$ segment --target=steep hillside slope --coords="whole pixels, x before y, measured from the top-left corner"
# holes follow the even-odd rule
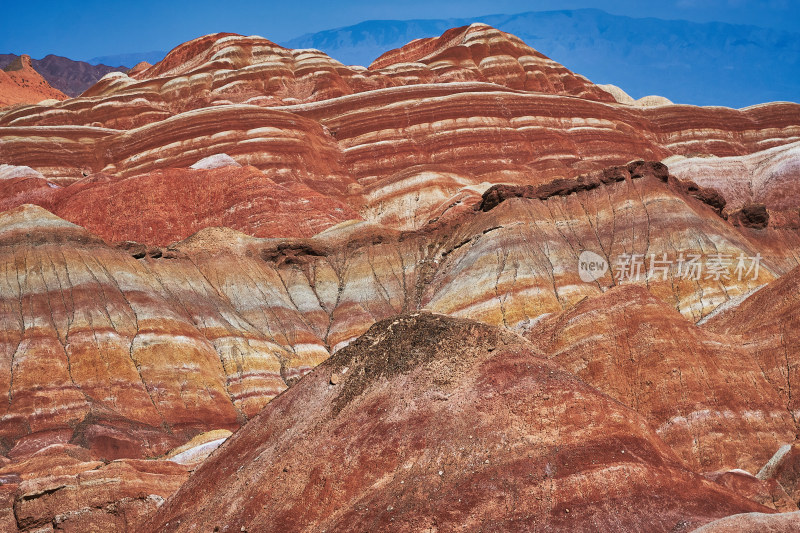
[[[16,104],[31,104],[46,100],[63,100],[68,97],[60,91],[50,86],[47,82],[32,66],[30,56],[24,55],[18,57],[3,68],[0,72],[0,108]]]
[[[622,286],[585,301],[565,313],[544,318],[527,333],[528,338],[553,360],[583,380],[642,414],[677,454],[695,469],[703,471],[737,468],[756,473],[782,444],[792,441],[797,431],[793,415],[762,373],[758,362],[746,347],[725,337],[711,335],[688,322],[678,313],[655,298],[644,287]]]
[[[482,324],[424,313],[400,316],[376,323],[362,338],[327,361],[271,404],[213,455],[140,531],[252,530],[267,531],[305,531],[493,529],[507,531],[566,528],[572,531],[673,531],[675,526],[693,527],[736,510],[754,511],[760,508],[688,471],[639,416],[544,359],[522,338]]]
[[[110,72],[118,71],[125,72],[128,68],[123,66],[113,67],[106,64],[91,64],[86,62],[72,60],[68,58],[51,54],[39,59],[32,59],[31,63],[34,69],[54,88],[71,97],[77,96],[93,85],[104,76]],[[0,68],[4,68],[20,56],[13,54],[0,54]]]

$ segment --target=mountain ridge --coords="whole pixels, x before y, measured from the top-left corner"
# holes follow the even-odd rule
[[[123,66],[115,67],[101,64],[97,65],[92,65],[86,62],[73,60],[65,57],[50,54],[40,59],[31,59],[32,66],[51,86],[69,96],[74,97],[79,95],[109,72],[120,71],[125,71],[129,69]],[[0,54],[0,69],[17,60],[21,56],[14,54]]]
[[[637,98],[656,93],[679,103],[741,107],[769,101],[796,100],[800,90],[800,37],[800,33],[781,32],[755,26],[629,17],[614,15],[595,9],[581,9],[478,16],[472,18],[371,21],[300,36],[282,43],[290,47],[317,48],[348,64],[367,64],[384,52],[418,38],[436,36],[452,26],[481,22],[516,35],[544,54],[599,83],[615,84]],[[777,50],[785,55],[778,61],[770,55]],[[738,57],[737,62],[726,62],[727,57]],[[746,96],[739,95],[746,87],[749,92]],[[662,80],[668,68],[670,77]]]

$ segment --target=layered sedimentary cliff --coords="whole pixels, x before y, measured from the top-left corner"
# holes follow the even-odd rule
[[[792,442],[798,431],[791,332],[796,304],[791,296],[800,252],[796,152],[800,134],[800,104],[773,103],[740,110],[669,105],[631,107],[508,34],[475,24],[389,52],[367,69],[343,66],[316,50],[288,50],[259,37],[214,34],[178,46],[162,62],[107,76],[78,99],[0,111],[0,389],[8,392],[0,407],[0,518],[10,529],[135,528],[184,482],[192,469],[231,432],[247,424],[199,470],[147,528],[250,527],[266,515],[283,517],[265,528],[418,527],[453,524],[525,530],[534,521],[554,527],[688,529],[734,513],[796,510],[798,478],[788,458],[773,476],[759,473],[775,451]],[[382,451],[405,452],[406,463],[384,461]],[[301,493],[311,503],[300,512],[294,507]],[[196,497],[209,502],[206,513],[196,511]],[[773,519],[749,515],[730,524]],[[357,449],[376,435],[392,437]],[[484,421],[468,432],[463,421]]]

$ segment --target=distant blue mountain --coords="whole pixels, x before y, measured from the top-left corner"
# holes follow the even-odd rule
[[[720,23],[698,23],[650,18],[639,19],[609,14],[600,10],[587,9],[570,11],[532,12],[513,15],[493,15],[466,19],[389,21],[369,21],[351,26],[302,36],[281,44],[294,48],[316,48],[347,64],[368,64],[387,50],[399,47],[414,39],[439,35],[449,28],[482,22],[518,36],[534,48],[597,83],[611,83],[619,86],[635,98],[651,94],[661,95],[679,103],[739,107],[777,100],[800,101],[800,33],[783,32],[758,27]]]
[[[86,62],[96,65],[102,64],[109,65],[125,65],[130,68],[143,61],[154,64],[162,60],[168,52],[162,51],[153,51],[149,52],[140,52],[94,57]]]

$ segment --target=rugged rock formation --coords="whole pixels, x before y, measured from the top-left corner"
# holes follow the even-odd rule
[[[798,329],[800,318],[800,269],[796,269],[756,292],[737,305],[724,310],[709,319],[703,326],[707,330],[717,333],[745,339],[748,347],[754,353],[765,376],[775,391],[779,393],[795,420],[800,416],[800,400],[791,391],[800,387],[800,359]]]
[[[122,66],[114,67],[101,64],[96,65],[81,61],[77,61],[51,54],[41,59],[31,59],[31,65],[52,87],[71,97],[76,97],[93,85],[107,73],[117,71],[125,72],[127,68]],[[0,54],[0,69],[4,67],[21,57],[13,54]]]
[[[786,444],[780,448],[770,460],[757,474],[757,479],[769,482],[776,482],[780,485],[793,501],[800,499],[800,450],[796,444]]]
[[[688,471],[639,416],[543,358],[523,339],[500,329],[423,312],[379,321],[359,340],[336,354],[275,401],[223,445],[139,531],[253,530],[278,531],[367,529],[405,531],[491,528],[512,531],[565,528],[574,531],[614,530],[623,527],[628,531],[666,531],[700,525],[722,515],[762,508]]]
[[[657,299],[641,286],[623,286],[610,289],[601,296],[588,299],[565,313],[544,318],[526,334],[544,353],[581,379],[642,414],[659,435],[683,459],[698,471],[740,468],[755,474],[781,444],[793,440],[796,431],[794,420],[778,393],[771,386],[762,373],[757,360],[741,344],[705,332]]]
[[[726,158],[783,158],[800,136],[800,106],[781,102],[740,110],[683,106],[632,107],[615,103],[607,93],[509,36],[485,26],[470,26],[393,51],[369,69],[346,67],[314,50],[288,50],[261,38],[218,33],[180,45],[158,64],[108,75],[83,96],[60,103],[11,108],[0,115],[0,390],[9,391],[0,411],[0,480],[0,518],[25,528],[56,526],[128,529],[158,505],[207,454],[214,465],[198,469],[198,495],[210,498],[208,480],[248,469],[224,491],[264,475],[257,491],[274,489],[275,528],[313,524],[335,505],[329,526],[353,522],[375,530],[392,519],[410,529],[465,520],[488,527],[526,528],[530,519],[580,528],[653,524],[658,528],[688,527],[741,511],[792,508],[785,495],[798,501],[791,481],[738,475],[735,467],[756,473],[777,448],[794,440],[793,367],[778,341],[795,313],[790,296],[777,314],[762,313],[763,343],[739,337],[738,313],[781,284],[800,256],[800,215],[793,226],[792,166],[762,188],[772,195],[740,195],[739,185],[688,170],[675,174],[659,159],[683,153],[685,170],[707,153]],[[402,467],[373,452],[385,445],[420,458],[412,489],[369,485]],[[423,309],[529,333],[536,344],[578,377],[568,374],[512,333],[429,315],[407,316]],[[332,355],[328,366],[357,354],[365,377],[389,369],[376,381],[324,368],[299,379]],[[359,448],[320,447],[318,437],[342,447],[376,424],[388,441]],[[464,424],[483,419],[483,412],[502,422],[470,444]],[[367,345],[408,344],[407,358],[383,362]],[[221,492],[217,504],[244,511],[237,529],[268,511],[231,501]],[[506,398],[529,397],[542,389],[541,404],[502,411]],[[605,267],[587,282],[579,270],[584,251]],[[249,461],[289,446],[292,465]],[[53,471],[25,471],[28,459],[45,449]],[[287,434],[264,435],[266,418],[297,427]],[[440,355],[419,340],[430,328],[444,339]],[[522,494],[517,515],[489,496]],[[404,319],[355,341],[376,322],[400,314]],[[308,487],[309,509],[293,509],[294,498]],[[468,355],[460,362],[448,357],[465,337]],[[459,502],[454,495],[465,485],[482,487]],[[444,418],[445,404],[462,409],[460,418]],[[185,467],[140,461],[167,456]],[[431,451],[411,449],[427,432]],[[514,346],[488,351],[490,337]],[[380,419],[376,406],[391,409],[395,419]],[[687,258],[704,268],[687,276]],[[183,492],[164,517],[185,504]],[[164,490],[145,493],[162,477]],[[221,442],[249,419],[244,431]],[[401,323],[409,338],[395,339]],[[90,487],[118,487],[102,494]]]
[[[6,467],[4,471],[16,469],[22,474],[17,484],[6,484],[3,488],[13,490],[13,515],[6,517],[4,531],[39,531],[43,530],[72,531],[129,531],[154,512],[189,476],[184,467],[170,461],[150,461],[126,459],[105,464],[94,461],[81,461],[82,448],[62,450],[49,448],[24,461]]]
[[[12,61],[0,71],[0,108],[16,104],[32,104],[46,100],[63,100],[68,97],[60,91],[50,86],[47,82],[32,66],[30,55],[21,55]]]
[[[749,204],[764,204],[769,210],[779,212],[796,211],[800,201],[796,185],[800,170],[800,143],[796,142],[743,156],[713,157],[706,155],[699,155],[692,157],[675,157],[667,160],[671,172],[680,178],[693,180],[700,185],[714,188],[724,195],[728,203],[728,211],[735,211]]]
[[[773,479],[765,480],[760,479],[748,472],[738,469],[721,472],[713,472],[704,476],[751,500],[781,512],[793,512],[798,510],[796,501],[789,496],[783,486],[777,481]]]

